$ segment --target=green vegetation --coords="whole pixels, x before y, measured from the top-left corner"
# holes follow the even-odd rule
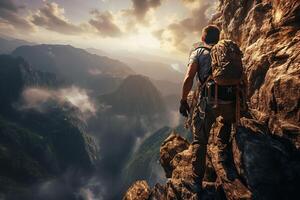
[[[35,182],[50,176],[49,172],[52,172],[49,165],[51,160],[55,159],[55,157],[52,153],[51,148],[43,137],[19,125],[6,120],[0,117],[0,177],[1,181],[6,180],[12,179],[17,182],[22,184],[26,184]]]
[[[132,155],[128,161],[125,169],[124,170],[124,179],[127,185],[131,185],[134,181],[143,179],[147,180],[150,184],[156,182],[159,177],[155,177],[155,174],[153,174],[153,169],[154,171],[156,167],[160,168],[159,161],[160,146],[167,137],[174,131],[179,134],[179,133],[183,136],[191,140],[191,134],[181,126],[177,126],[174,130],[169,127],[165,127],[152,134],[152,135],[144,140],[136,151]]]

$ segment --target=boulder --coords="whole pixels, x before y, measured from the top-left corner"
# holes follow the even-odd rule
[[[149,186],[146,181],[137,181],[130,187],[123,198],[123,200],[148,200],[151,194],[151,191]]]
[[[160,151],[160,162],[166,174],[167,179],[172,177],[173,166],[171,164],[171,162],[175,155],[187,149],[188,149],[189,145],[188,141],[179,135],[178,135],[173,132],[163,143],[161,146]]]

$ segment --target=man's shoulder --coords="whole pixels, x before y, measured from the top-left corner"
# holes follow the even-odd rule
[[[199,61],[204,60],[202,59],[206,60],[209,56],[210,58],[210,52],[209,48],[204,45],[205,44],[199,43],[197,43],[193,45],[193,48],[191,52],[190,51],[190,55],[189,64],[195,62],[199,64]]]
[[[210,54],[210,50],[206,47],[202,46],[200,46],[198,47],[193,50],[192,51],[190,55],[193,57],[198,57],[202,55],[206,55]]]

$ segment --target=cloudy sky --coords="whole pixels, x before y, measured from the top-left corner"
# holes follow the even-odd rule
[[[208,19],[214,13],[216,6],[215,1],[209,0],[0,0],[0,30],[1,35],[6,35],[39,43],[48,43],[71,44],[78,47],[87,48],[96,48],[104,50],[112,50],[116,49],[134,51],[143,51],[152,53],[181,56],[185,56],[193,43],[198,41],[202,27],[207,24]]]

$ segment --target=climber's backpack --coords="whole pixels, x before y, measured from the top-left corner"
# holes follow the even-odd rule
[[[211,58],[212,62],[211,63],[212,71],[210,79],[214,80],[215,84],[215,106],[219,105],[218,104],[218,86],[236,86],[236,124],[239,125],[240,117],[240,92],[242,91],[240,87],[244,77],[243,76],[242,53],[239,48],[237,44],[230,40],[220,40],[211,50]]]
[[[242,57],[242,53],[239,48],[237,44],[230,40],[222,40],[212,47],[211,52],[211,57],[212,61],[211,66],[212,68],[211,79],[213,79],[217,85],[224,86],[238,85],[241,82],[243,73]]]

